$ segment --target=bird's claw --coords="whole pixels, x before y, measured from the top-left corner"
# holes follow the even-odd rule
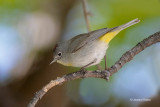
[[[104,71],[103,72],[105,76],[104,79],[106,79],[108,82],[111,75],[111,73],[107,70],[106,70]]]

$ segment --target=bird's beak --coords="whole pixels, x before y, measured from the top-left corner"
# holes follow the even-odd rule
[[[55,57],[50,64],[51,64],[57,61],[57,59]]]

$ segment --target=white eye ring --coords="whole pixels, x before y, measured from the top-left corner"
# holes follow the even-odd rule
[[[59,51],[58,56],[62,56],[62,52],[60,52]]]

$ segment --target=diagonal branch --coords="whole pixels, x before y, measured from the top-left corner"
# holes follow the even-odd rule
[[[39,91],[38,91],[28,105],[28,107],[34,107],[41,98],[52,88],[58,85],[61,85],[62,83],[77,79],[82,78],[92,77],[106,79],[107,75],[107,72],[105,71],[89,71],[85,72],[81,71],[76,71],[78,72],[74,72],[63,76],[64,77],[58,78],[55,80],[50,81],[50,82]],[[146,48],[158,42],[160,42],[160,32],[158,32],[152,35],[140,42],[134,47],[130,50],[123,54],[121,58],[111,67],[109,69],[110,74],[112,75],[116,72],[120,70],[124,65],[125,64],[133,59],[133,57],[142,51]]]
[[[142,51],[146,48],[152,45],[153,44],[158,43],[156,42],[160,42],[160,31],[158,32],[157,32],[147,38],[140,42],[134,47],[130,50],[123,54],[121,58],[110,68],[109,67],[109,71],[112,75],[113,74],[119,70],[119,69],[123,67],[124,64],[132,60],[134,56],[141,52]]]

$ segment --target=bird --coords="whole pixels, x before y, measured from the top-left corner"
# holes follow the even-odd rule
[[[63,65],[68,66],[78,67],[85,68],[95,65],[99,64],[103,58],[106,54],[106,52],[109,46],[110,41],[121,31],[139,22],[140,20],[137,18],[133,20],[119,26],[111,28],[104,28],[96,30],[86,33],[80,34],[66,41],[61,42],[57,43],[54,49],[53,54],[53,59],[50,64],[57,62]]]

